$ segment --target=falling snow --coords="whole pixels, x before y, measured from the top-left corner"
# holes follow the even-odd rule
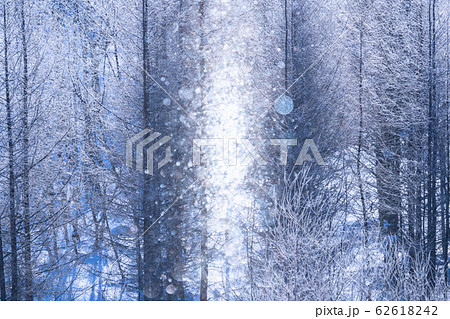
[[[286,115],[292,112],[294,107],[294,103],[292,99],[288,96],[284,95],[277,99],[275,103],[274,108],[276,112],[282,115]]]

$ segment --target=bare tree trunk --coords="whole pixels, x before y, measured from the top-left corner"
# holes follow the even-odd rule
[[[399,216],[401,204],[400,191],[397,184],[400,179],[400,162],[398,153],[400,148],[400,141],[398,136],[392,131],[393,127],[389,125],[385,126],[381,122],[381,130],[379,143],[376,148],[377,164],[376,173],[379,202],[379,219],[381,231],[381,235],[384,241],[385,251],[384,259],[387,275],[387,284],[395,289],[398,285],[398,281],[399,271],[398,267],[397,244],[399,229]]]
[[[12,112],[10,95],[8,54],[9,44],[7,34],[7,16],[6,5],[4,2],[3,6],[4,16],[3,14],[4,56],[5,82],[6,118],[8,141],[8,156],[9,164],[8,162],[9,188],[9,208],[10,230],[11,260],[11,300],[18,300],[18,278],[17,243],[17,231],[16,220],[17,218],[15,202],[15,185],[14,162],[14,154],[12,128]]]
[[[446,90],[445,94],[446,100],[443,104],[445,116],[442,116],[443,120],[443,123],[441,127],[441,138],[439,143],[440,161],[440,189],[441,235],[443,266],[444,290],[444,295],[446,298],[447,292],[446,290],[448,277],[447,271],[448,267],[448,236],[447,219],[449,208],[449,188],[448,171],[449,169],[448,164],[449,148],[448,150],[449,133],[448,126],[449,115],[447,90],[448,86],[448,19],[447,21],[447,33],[446,44],[447,50],[445,55],[447,60],[446,83]]]
[[[442,144],[440,148],[441,153],[440,160],[440,180],[441,178],[440,188],[441,224],[441,231],[442,253],[443,262],[444,286],[448,285],[447,284],[448,252],[447,230],[446,225],[446,217],[448,213],[449,198],[448,197],[448,179],[447,181],[448,174],[447,159],[448,151],[445,143],[440,143]],[[448,140],[448,136],[444,133],[443,139]],[[446,288],[443,292],[446,293]]]
[[[5,275],[4,258],[3,249],[2,232],[2,228],[1,219],[0,220],[0,300],[2,301],[6,301],[6,294]]]
[[[157,175],[153,176],[145,174],[143,178],[143,196],[142,207],[144,223],[143,249],[144,261],[144,300],[161,300],[163,297],[160,269],[161,261],[161,253],[159,240],[160,232],[160,226],[156,221],[158,217],[158,212],[157,205],[161,203],[157,199],[157,188],[158,180]],[[142,0],[142,42],[143,64],[143,127],[147,127],[152,125],[154,121],[152,115],[154,115],[150,106],[150,79],[149,81],[150,64],[148,28],[149,15],[148,4],[148,0]]]
[[[200,290],[200,301],[208,301],[207,289],[208,291],[208,258],[207,239],[208,235],[207,234],[207,213],[206,209],[202,209],[202,231],[201,254],[201,267]]]
[[[361,169],[361,158],[363,139],[363,95],[364,91],[363,82],[363,37],[364,33],[363,28],[363,22],[362,17],[360,17],[359,26],[359,41],[358,74],[359,90],[358,94],[359,108],[359,126],[358,139],[357,162],[357,170],[360,198],[362,206],[363,219],[364,235],[364,248],[366,253],[364,265],[363,276],[367,276],[367,274],[369,267],[369,261],[368,238],[369,234],[368,227],[368,220],[364,190],[362,174]],[[371,299],[370,295],[370,291],[368,291],[366,296],[367,300]],[[365,282],[363,286],[366,286]]]
[[[25,9],[25,0],[21,0],[21,23],[23,70],[23,112],[22,116],[23,126],[23,190],[24,225],[25,241],[24,249],[25,271],[25,299],[29,301],[33,300],[32,274],[31,253],[31,237],[30,214],[30,186],[29,173],[30,169],[29,160],[29,138],[28,109],[28,52],[26,34]]]
[[[445,99],[446,125],[446,130],[445,153],[446,159],[445,163],[446,167],[445,176],[446,185],[445,190],[445,204],[443,208],[445,210],[442,216],[442,242],[444,265],[444,288],[444,297],[447,298],[448,272],[448,251],[449,229],[449,218],[450,202],[449,204],[450,196],[450,180],[449,176],[450,168],[450,151],[449,108],[449,78],[450,74],[449,59],[449,15],[448,11],[447,12],[446,35],[446,85]],[[447,9],[449,9],[449,1],[447,1]]]
[[[427,186],[428,190],[427,199],[427,212],[428,216],[427,243],[428,252],[430,257],[430,263],[427,277],[430,291],[434,289],[436,277],[436,213],[436,172],[437,168],[436,157],[436,121],[435,84],[435,71],[436,67],[435,63],[436,49],[435,40],[436,42],[435,27],[436,18],[435,15],[435,0],[429,0],[429,47],[428,92],[428,171]]]
[[[144,300],[144,295],[142,272],[142,265],[141,244],[141,231],[140,220],[137,213],[133,211],[134,217],[134,223],[136,227],[137,230],[136,235],[136,245],[135,243],[136,250],[136,254],[137,274],[138,296],[137,300],[140,301]]]
[[[208,291],[208,250],[207,246],[208,234],[208,215],[207,210],[203,207],[201,210],[201,229],[202,233],[201,252],[201,257],[200,266],[201,270],[200,287],[200,301],[208,301],[207,289]],[[205,51],[205,34],[202,29],[204,25],[205,11],[205,1],[201,1],[199,4],[199,24],[201,35],[201,45],[200,49],[202,55],[200,59],[200,68],[201,72],[204,72],[205,66],[204,49]],[[202,90],[202,94],[204,94],[204,90]],[[202,97],[202,99],[202,105],[204,102]]]

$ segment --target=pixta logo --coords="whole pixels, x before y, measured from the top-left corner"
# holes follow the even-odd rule
[[[162,134],[158,132],[154,132],[152,133],[150,129],[146,129],[127,140],[126,147],[126,165],[131,168],[137,168],[135,169],[150,175],[154,175],[154,152],[160,148],[171,140],[171,137],[167,136],[163,136],[162,138],[158,139]],[[165,149],[165,156],[157,165],[159,169],[169,163],[171,158],[171,148],[169,144]]]
[[[260,166],[266,166],[268,162],[261,153],[265,143],[268,142],[271,147],[275,147],[279,149],[279,164],[285,166],[288,164],[289,152],[289,148],[298,146],[298,139],[281,139],[259,140],[242,139],[232,138],[228,139],[218,138],[205,138],[201,139],[193,139],[192,144],[192,162],[193,166],[197,166],[208,163],[213,158],[213,162],[221,161],[226,163],[229,166],[247,166],[253,162]],[[155,152],[165,145],[165,157],[157,163],[158,170],[171,161],[171,145],[166,145],[172,138],[168,136],[163,136],[158,132],[153,132],[149,129],[145,129],[128,140],[126,144],[126,165],[146,174],[153,175],[154,171]],[[301,166],[306,162],[310,162],[314,159],[319,166],[326,165],[320,153],[318,148],[312,139],[306,139],[303,144],[297,157],[294,166]],[[205,156],[210,159],[205,161],[202,159]]]
[[[193,165],[200,165],[202,162],[202,155],[211,155],[208,153],[214,153],[215,161],[224,161],[230,166],[244,166],[248,165],[253,161],[259,166],[265,166],[269,162],[262,156],[261,151],[267,141],[263,140],[237,139],[233,138],[229,139],[193,139]],[[294,165],[299,167],[305,163],[313,160],[311,154],[319,166],[326,165],[316,145],[312,139],[306,139],[303,144]],[[269,139],[269,145],[279,149],[279,164],[285,167],[288,163],[289,151],[289,147],[294,147],[298,145],[297,139]],[[238,155],[238,148],[242,149],[241,156]]]

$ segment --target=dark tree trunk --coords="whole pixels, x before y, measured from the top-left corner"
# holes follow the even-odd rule
[[[445,119],[446,123],[445,130],[446,138],[445,143],[445,159],[446,171],[444,172],[445,176],[445,201],[443,209],[444,211],[442,215],[442,242],[444,266],[444,287],[447,288],[449,278],[448,277],[448,252],[449,230],[449,220],[450,202],[449,204],[450,196],[450,180],[449,176],[450,168],[450,138],[449,107],[449,78],[450,74],[449,59],[449,21],[447,15],[446,28],[446,66],[445,97]],[[445,298],[448,296],[445,288]]]
[[[3,249],[2,232],[2,228],[1,219],[0,222],[0,300],[2,301],[6,301],[6,293],[5,276],[4,257]]]
[[[7,31],[7,10],[5,2],[3,8],[4,13],[3,17],[4,55],[5,83],[6,119],[8,142],[8,165],[9,199],[9,209],[10,231],[11,259],[11,300],[18,300],[18,268],[17,245],[17,232],[16,219],[17,221],[15,190],[14,158],[13,138],[12,127],[13,129],[12,114],[9,80],[9,64],[8,55],[9,45]]]
[[[141,243],[141,229],[140,220],[138,215],[135,211],[134,214],[134,224],[137,230],[136,235],[136,245],[135,243],[136,251],[137,278],[138,292],[138,296],[137,300],[140,301],[144,300],[144,290],[143,286],[142,269],[142,264]]]
[[[159,240],[160,234],[160,227],[157,221],[158,215],[158,208],[161,203],[157,200],[158,184],[158,180],[157,175],[153,176],[144,173],[142,210],[144,222],[143,245],[144,296],[144,300],[161,300],[163,297],[163,292],[161,280],[161,258],[160,254],[161,252]],[[150,105],[150,63],[148,27],[149,16],[148,5],[148,0],[142,0],[142,43],[143,65],[143,128],[149,127],[154,128],[153,123],[155,122],[152,116],[156,112],[152,112]]]
[[[208,301],[207,289],[208,291],[208,255],[207,240],[208,236],[207,231],[208,230],[207,225],[207,213],[206,209],[202,209],[201,219],[202,225],[202,235],[200,263],[201,263],[200,294],[200,301]]]
[[[398,157],[399,144],[400,142],[398,136],[394,133],[390,132],[392,128],[382,128],[381,137],[381,143],[377,147],[376,153],[377,155],[377,184],[380,206],[379,211],[379,216],[381,232],[383,236],[394,236],[398,235],[399,221],[400,194],[397,185],[399,179],[400,169],[400,165]]]
[[[28,51],[26,35],[25,8],[25,0],[22,0],[21,5],[21,25],[23,69],[23,108],[22,118],[23,132],[23,209],[24,233],[25,237],[24,250],[25,274],[25,299],[29,301],[33,300],[33,292],[32,281],[33,279],[31,257],[31,236],[30,213],[30,180],[29,175],[30,171],[29,158],[29,133],[30,135],[28,119],[28,80]]]
[[[363,100],[364,89],[363,82],[363,71],[364,63],[363,56],[364,38],[363,21],[361,16],[359,23],[359,45],[358,68],[358,84],[359,88],[358,93],[359,115],[359,124],[357,158],[357,173],[359,189],[360,198],[362,206],[364,234],[364,242],[365,256],[366,260],[363,265],[364,269],[363,274],[364,277],[368,275],[369,263],[369,247],[368,249],[369,239],[368,218],[364,190],[363,179],[361,169],[361,161],[363,142],[363,127],[364,123]],[[370,291],[368,291],[366,298],[367,300],[371,300]]]
[[[436,91],[435,82],[435,71],[436,67],[435,63],[436,38],[435,33],[435,0],[429,0],[429,47],[428,92],[428,151],[427,155],[428,159],[427,196],[427,248],[430,259],[429,268],[427,277],[430,291],[434,289],[436,282],[436,201],[436,177],[437,173],[436,152],[436,100],[435,95]]]
[[[200,301],[208,301],[208,296],[207,292],[208,290],[208,250],[207,246],[208,234],[208,213],[204,206],[201,210],[201,225],[200,225],[202,234],[201,234],[200,271]],[[204,55],[206,42],[205,44],[205,32],[202,30],[204,26],[205,10],[205,1],[201,1],[199,4],[199,27],[202,33],[201,40],[201,46],[200,69],[203,73],[205,69],[205,59]],[[204,99],[202,97],[202,104],[204,103]],[[203,188],[202,192],[203,194],[205,190]]]

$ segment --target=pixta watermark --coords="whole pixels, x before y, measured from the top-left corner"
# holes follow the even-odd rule
[[[279,156],[277,160],[280,165],[288,165],[289,156],[297,152],[289,152],[293,148],[299,148],[300,145],[297,139],[267,139],[225,138],[198,138],[192,140],[192,165],[197,166],[214,162],[223,162],[230,166],[236,166],[240,165],[245,166],[255,163],[259,166],[263,166],[268,165],[269,161],[262,156],[263,149],[268,142],[270,147],[278,148]],[[158,132],[153,132],[149,129],[145,129],[126,141],[126,165],[129,167],[150,175],[154,175],[155,155],[156,151],[163,153],[164,157],[156,163],[159,170],[171,161],[172,152],[170,142],[173,137],[165,136]],[[307,162],[312,162],[313,158],[319,166],[327,165],[313,139],[306,139],[301,146],[299,154],[295,159],[294,166],[300,166]]]

